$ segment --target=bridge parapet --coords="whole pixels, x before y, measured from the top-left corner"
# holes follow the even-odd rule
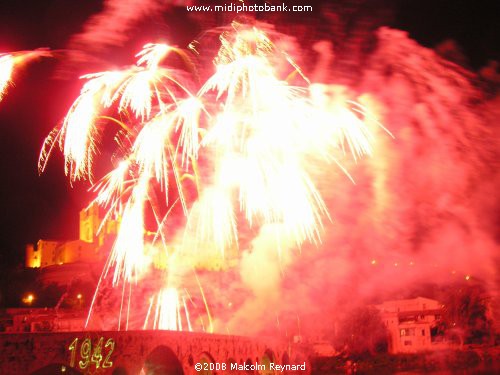
[[[29,374],[43,375],[68,374],[111,374],[115,375],[164,374],[174,375],[217,374],[272,374],[276,372],[269,364],[284,365],[288,364],[299,365],[307,361],[303,354],[286,343],[270,339],[256,339],[247,337],[171,331],[86,331],[80,332],[0,334],[0,349],[2,353],[2,360],[0,364],[0,374],[8,375]],[[308,373],[310,368],[307,364],[305,373],[302,369],[280,372],[288,374],[299,373],[303,375]],[[201,370],[196,369],[201,366]]]

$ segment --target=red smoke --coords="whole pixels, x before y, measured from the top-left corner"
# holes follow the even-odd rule
[[[329,207],[334,222],[325,224],[322,246],[308,246],[300,251],[290,246],[279,258],[264,226],[249,250],[243,250],[239,267],[230,278],[230,285],[218,284],[209,300],[215,305],[224,298],[233,306],[219,314],[218,329],[222,332],[249,334],[261,332],[297,333],[302,330],[311,332],[329,329],[335,320],[355,305],[379,302],[384,299],[411,296],[424,283],[446,284],[469,277],[470,282],[483,282],[492,290],[498,289],[498,224],[499,142],[498,131],[499,99],[488,97],[475,83],[479,79],[475,74],[439,57],[435,52],[419,45],[401,31],[382,28],[377,32],[375,49],[371,53],[352,87],[337,87],[338,92],[346,92],[349,98],[367,106],[394,135],[395,140],[379,129],[376,136],[374,157],[347,166],[357,184],[353,185],[334,165],[314,165],[317,183]],[[71,39],[70,48],[91,51],[125,43],[131,30],[143,17],[163,11],[171,2],[155,0],[106,0],[102,12],[89,20],[81,33]],[[310,74],[316,82],[326,84],[342,82],[340,77],[328,80],[336,62],[336,56],[325,41],[315,49],[322,55]],[[204,286],[215,282],[209,277],[205,278]]]

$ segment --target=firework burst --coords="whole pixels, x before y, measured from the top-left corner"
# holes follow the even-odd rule
[[[47,138],[40,156],[40,168],[42,172],[55,143],[59,145],[65,156],[66,172],[72,180],[92,178],[93,157],[97,154],[101,126],[108,120],[119,125],[120,132],[125,132],[127,143],[115,168],[94,186],[93,191],[97,193],[95,201],[108,209],[106,217],[119,216],[122,223],[99,284],[112,273],[112,285],[116,286],[140,282],[151,263],[146,253],[146,236],[145,209],[149,206],[154,214],[157,226],[154,238],[162,237],[163,253],[173,240],[164,235],[165,221],[176,202],[181,202],[185,225],[183,245],[177,247],[176,255],[205,253],[215,250],[224,257],[225,250],[238,245],[237,220],[240,212],[250,227],[276,223],[299,246],[306,240],[316,243],[320,241],[323,218],[329,217],[326,207],[309,174],[308,163],[313,157],[336,161],[334,150],[350,150],[355,158],[371,153],[369,133],[363,123],[344,101],[332,105],[321,87],[312,86],[293,59],[274,45],[265,32],[256,28],[234,23],[232,29],[221,34],[221,47],[215,59],[215,72],[195,94],[188,90],[193,84],[184,82],[187,74],[161,66],[171,52],[178,53],[186,61],[187,55],[176,48],[163,44],[147,44],[138,55],[137,65],[121,70],[84,75],[86,82],[59,129],[55,129]],[[166,283],[151,298],[144,327],[159,329],[192,329],[185,298],[179,295],[179,284]],[[302,77],[303,86],[292,86],[284,79],[293,75]],[[188,180],[195,181],[196,194],[185,195],[185,185]],[[115,119],[104,112],[114,111],[127,117],[130,125]],[[173,184],[177,198],[174,203],[169,201],[169,188]],[[159,202],[155,193],[158,189],[164,192],[164,200]],[[166,215],[161,214],[160,206],[170,207]],[[167,273],[177,266],[169,262]]]

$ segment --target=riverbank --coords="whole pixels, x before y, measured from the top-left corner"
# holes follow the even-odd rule
[[[354,373],[363,374],[394,374],[403,372],[420,373],[426,373],[444,371],[451,374],[456,373],[466,373],[470,369],[471,373],[494,374],[500,369],[500,346],[490,347],[478,346],[459,349],[453,349],[419,353],[415,354],[382,354],[350,359],[335,357],[317,357],[312,360],[312,374],[320,375]]]

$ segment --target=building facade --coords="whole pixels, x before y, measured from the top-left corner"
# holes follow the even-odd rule
[[[103,216],[96,202],[80,211],[79,238],[75,240],[66,241],[48,240],[42,239],[37,242],[36,247],[32,244],[27,244],[26,249],[25,266],[28,268],[44,268],[50,266],[81,262],[88,263],[101,261],[106,254],[103,250],[104,245],[113,240],[117,233],[119,225],[119,220],[107,220],[103,223]]]
[[[383,321],[389,333],[389,351],[392,353],[413,353],[421,351],[432,350],[436,349],[438,344],[433,342],[432,335],[432,330],[439,322],[441,318],[443,305],[436,300],[420,297],[411,299],[388,301],[376,306],[379,310]]]

